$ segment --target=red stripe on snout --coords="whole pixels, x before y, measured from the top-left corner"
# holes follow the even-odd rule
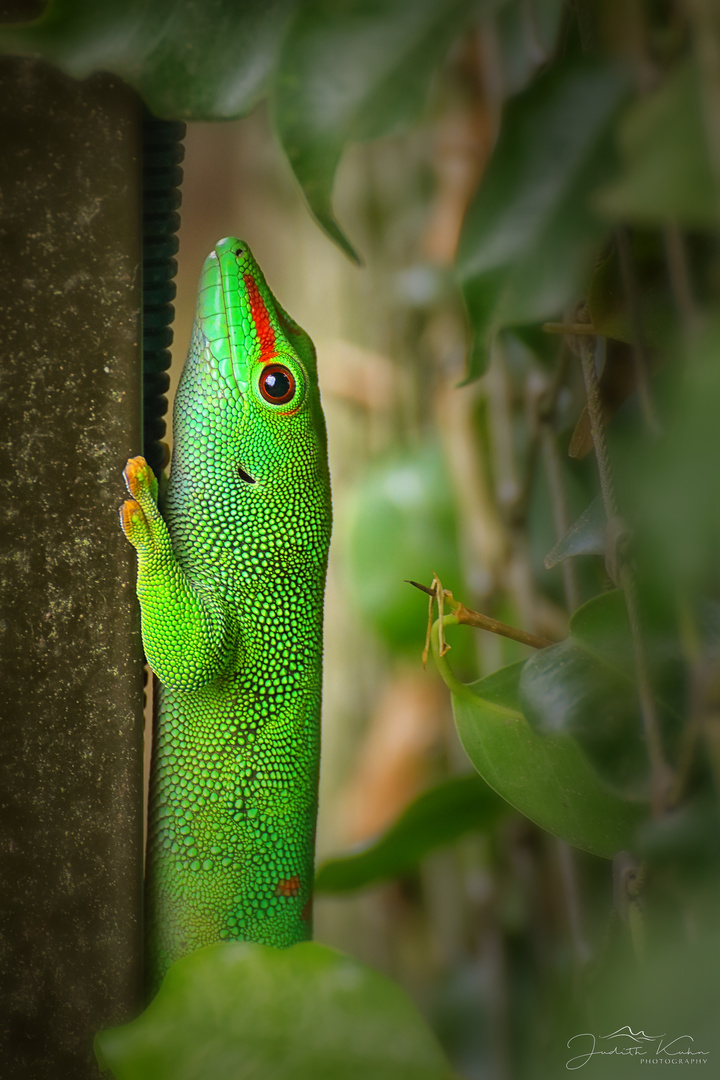
[[[260,347],[260,362],[265,363],[276,355],[276,343],[275,334],[266,305],[260,293],[254,278],[249,274],[244,274],[243,279],[247,290],[253,323],[255,327]]]

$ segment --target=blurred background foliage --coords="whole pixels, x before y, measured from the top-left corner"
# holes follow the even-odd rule
[[[283,0],[257,5],[93,4],[58,0],[39,24],[4,35],[5,48],[41,51],[81,78],[97,68],[116,70],[136,86],[159,115],[194,120],[187,134],[175,332],[176,381],[190,334],[199,268],[215,240],[229,233],[248,239],[276,295],[316,341],[328,429],[336,517],[326,607],[326,665],[316,938],[365,962],[403,986],[433,1027],[455,1072],[469,1080],[510,1080],[559,1075],[573,1035],[631,1029],[690,1036],[716,1070],[720,1047],[711,1019],[718,988],[720,713],[719,439],[720,393],[720,12],[712,0],[343,0]],[[557,643],[537,650],[458,622],[445,598],[448,653],[422,669],[428,600],[404,580],[430,584],[434,574],[468,607]],[[585,1075],[609,1076],[610,1065],[594,1059]],[[613,1057],[612,1076],[638,1062]]]

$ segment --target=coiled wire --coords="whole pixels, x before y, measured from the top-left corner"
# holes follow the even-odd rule
[[[184,157],[183,139],[186,129],[185,123],[158,119],[146,110],[143,120],[142,207],[143,247],[142,287],[143,381],[143,437],[144,455],[158,478],[168,462],[168,449],[164,439],[166,431],[167,393],[169,387],[170,347],[173,339],[172,322],[175,314],[172,302],[176,293],[175,278],[177,271],[178,231],[180,223],[181,183],[183,174],[180,164]]]

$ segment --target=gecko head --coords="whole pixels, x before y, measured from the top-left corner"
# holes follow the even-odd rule
[[[308,336],[276,301],[246,243],[232,237],[219,241],[203,266],[199,292],[196,327],[199,362],[196,377],[201,380],[206,422],[210,418],[221,438],[215,440],[219,450],[236,454],[235,473],[248,484],[293,475],[295,479],[310,478],[318,460],[324,460],[326,453],[324,421],[320,405],[315,350]]]

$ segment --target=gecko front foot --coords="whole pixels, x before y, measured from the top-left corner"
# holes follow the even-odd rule
[[[124,502],[120,509],[120,521],[124,534],[140,554],[149,555],[159,551],[166,543],[167,534],[165,525],[157,505],[158,485],[156,477],[144,458],[140,456],[128,460],[123,475],[127,489],[132,498]]]
[[[174,552],[168,527],[157,505],[158,485],[153,473],[143,456],[128,460],[123,476],[131,498],[125,501],[120,510],[120,522],[126,536],[136,549],[138,566],[136,591],[140,601],[143,645],[151,668],[165,686],[173,689],[194,690],[201,688],[222,672],[232,659],[231,634],[236,634],[221,600],[205,591],[196,590],[188,579]]]

